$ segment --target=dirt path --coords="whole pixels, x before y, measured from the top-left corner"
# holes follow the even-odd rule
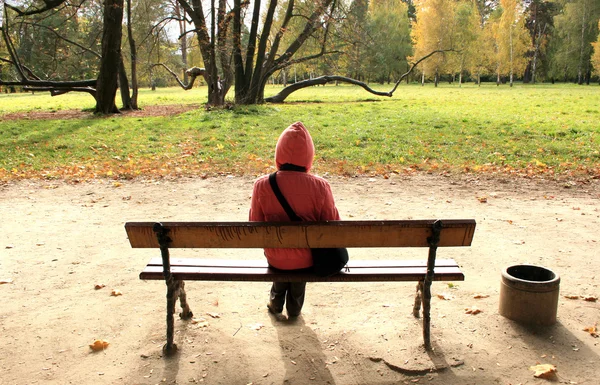
[[[440,257],[456,258],[467,278],[452,288],[442,283],[433,283],[432,334],[436,352],[430,356],[423,352],[420,322],[411,316],[414,284],[386,283],[310,284],[303,316],[295,324],[271,319],[265,308],[269,284],[188,282],[188,298],[196,316],[205,318],[209,326],[176,320],[176,340],[181,350],[175,358],[163,359],[165,284],[138,280],[139,272],[156,251],[130,249],[123,227],[125,220],[246,220],[252,183],[251,178],[218,178],[114,184],[106,181],[75,185],[56,183],[21,182],[0,187],[0,210],[3,222],[0,238],[0,279],[13,282],[0,285],[0,295],[4,302],[0,314],[0,385],[41,384],[333,384],[536,384],[548,381],[534,378],[530,366],[546,362],[557,366],[559,383],[597,384],[600,342],[583,329],[600,321],[600,303],[562,297],[567,294],[599,296],[597,259],[600,255],[598,231],[600,224],[600,183],[562,186],[547,182],[456,179],[433,176],[393,177],[389,179],[375,178],[330,179],[340,213],[344,219],[475,218],[478,224],[472,248],[440,250]],[[551,268],[562,276],[557,325],[529,330],[497,314],[501,268],[517,263],[531,263]],[[351,258],[425,258],[426,250],[351,250]],[[259,250],[197,252],[177,250],[177,255],[218,256],[222,258],[261,258]],[[110,340],[110,346],[103,352],[91,353],[88,345],[96,339]],[[475,305],[483,311],[477,315],[466,315],[464,309]],[[122,296],[110,296],[112,289],[121,290]],[[473,299],[478,292],[490,298]],[[95,291],[94,284],[107,285]]]

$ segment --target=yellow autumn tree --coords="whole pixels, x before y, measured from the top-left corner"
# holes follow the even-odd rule
[[[412,35],[414,46],[414,54],[413,58],[420,58],[436,50],[447,50],[452,49],[452,39],[454,24],[454,14],[455,2],[447,0],[415,0],[414,4],[416,11],[416,21],[413,26]],[[435,55],[426,60],[421,64],[422,80],[433,77],[436,87],[438,83],[440,75],[448,70],[446,67],[448,63],[446,55]]]
[[[480,16],[475,1],[471,0],[458,0],[455,5],[454,12],[452,44],[456,52],[448,56],[448,67],[453,73],[459,73],[459,87],[462,83],[462,78],[463,72],[475,66],[479,61],[478,57],[480,48],[478,44],[481,38],[482,30],[480,27]]]
[[[600,75],[600,34],[599,32],[596,42],[592,43],[593,47],[593,54],[591,59],[593,67],[594,67],[594,72],[599,75]],[[598,24],[598,28],[600,31],[600,20]]]
[[[528,31],[525,26],[525,16],[519,0],[500,0],[502,11],[495,33],[497,47],[498,77],[508,75],[511,87],[513,86],[514,76],[519,76],[523,75],[529,60],[526,55],[531,47],[531,39]]]

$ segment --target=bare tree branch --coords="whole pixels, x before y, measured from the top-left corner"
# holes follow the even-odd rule
[[[453,52],[456,50],[452,49],[447,49],[449,50],[435,50],[426,55],[418,60],[414,63],[411,66],[407,72],[402,75],[401,76],[395,84],[393,88],[390,92],[390,94],[394,95],[393,94],[403,79],[407,77],[413,70],[416,66],[425,60],[437,53],[441,53],[444,54],[447,52]]]
[[[68,0],[44,0],[45,5],[41,8],[37,8],[25,10],[21,10],[21,9],[15,6],[5,3],[6,7],[16,12],[19,16],[23,16],[34,15],[42,13],[55,8],[61,5]]]
[[[190,80],[187,85],[183,83],[175,72],[171,70],[168,66],[163,63],[157,63],[150,66],[152,68],[159,66],[163,67],[166,70],[174,77],[179,84],[184,90],[188,90],[192,89],[195,81],[198,76],[203,76],[204,78],[206,72],[204,68],[193,67],[185,71],[190,76]]]
[[[48,30],[54,34],[59,38],[67,42],[80,48],[86,52],[90,53],[98,58],[101,58],[101,55],[97,52],[76,42],[65,37],[61,35],[52,28],[51,27],[35,23],[25,22],[22,24],[32,25],[32,26],[44,28]]]
[[[31,69],[24,65],[20,66],[27,72],[30,77],[36,80],[42,80],[36,75],[35,75]],[[0,61],[8,63],[14,65],[16,65],[13,61],[8,59],[2,58],[0,58]]]

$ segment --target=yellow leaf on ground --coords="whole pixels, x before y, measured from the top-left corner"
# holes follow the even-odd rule
[[[594,326],[587,327],[583,329],[583,330],[587,332],[593,337],[598,338],[599,336],[597,328],[597,327],[596,323]]]
[[[535,366],[531,366],[529,369],[535,372],[533,377],[539,378],[550,379],[554,377],[557,370],[555,366],[551,364],[540,364]]]
[[[96,340],[91,344],[89,345],[90,349],[94,351],[101,351],[105,349],[109,346],[109,342],[108,341],[100,340]]]
[[[480,203],[487,203],[488,200],[487,197],[483,196],[481,197],[477,197],[477,199],[478,199]]]

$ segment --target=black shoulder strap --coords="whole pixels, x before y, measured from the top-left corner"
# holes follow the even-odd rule
[[[291,207],[281,192],[277,184],[276,180],[276,176],[277,172],[275,172],[269,175],[269,182],[273,191],[281,205],[286,212],[291,221],[303,221],[299,216],[298,217]]]

